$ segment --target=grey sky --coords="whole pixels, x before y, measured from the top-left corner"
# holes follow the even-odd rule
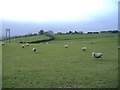
[[[1,18],[3,19],[2,23],[2,27],[3,35],[5,34],[5,29],[10,28],[11,30],[11,34],[14,35],[22,35],[30,33],[37,33],[40,29],[47,31],[47,30],[51,30],[55,32],[66,32],[71,30],[72,31],[81,31],[85,32],[92,31],[109,30],[114,29],[118,29],[118,1],[120,0],[86,0],[84,1],[89,1],[88,3],[82,2],[85,0],[71,0],[70,5],[69,2],[70,0],[69,1],[65,0],[60,2],[60,0],[59,1],[59,3],[55,2],[55,0],[50,0],[54,2],[48,2],[51,4],[45,3],[48,1],[46,0],[43,2],[43,0],[39,0],[42,2],[39,2],[39,3],[43,3],[46,6],[39,7],[39,4],[37,4],[38,2],[34,3],[36,0],[31,0],[34,1],[29,4],[28,2],[28,6],[27,8],[26,2],[18,2],[21,3],[26,3],[22,5],[20,6],[22,7],[15,5],[16,9],[14,9],[15,7],[10,7],[10,9],[12,11],[7,12],[8,9],[9,11],[9,8],[5,9],[6,10],[3,15],[5,15]],[[33,3],[34,8],[30,5]],[[63,1],[64,3],[62,7],[62,5]],[[17,2],[14,4],[18,4]],[[53,5],[52,6],[52,7],[49,6]],[[60,3],[61,5],[58,4]],[[23,6],[25,6],[26,4],[26,7]],[[13,1],[15,0],[11,0]],[[24,0],[26,1],[28,0]]]

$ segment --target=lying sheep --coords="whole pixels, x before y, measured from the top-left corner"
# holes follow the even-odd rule
[[[92,57],[95,58],[101,58],[101,60],[103,56],[102,53],[98,53],[92,52]]]
[[[69,47],[67,46],[69,45],[64,45],[65,48]]]
[[[35,48],[31,49],[35,52],[38,50]]]
[[[82,51],[86,51],[87,47],[86,49],[86,46],[83,46],[82,49]]]

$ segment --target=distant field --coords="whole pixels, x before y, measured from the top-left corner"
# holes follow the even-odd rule
[[[44,35],[36,35],[38,36],[33,36],[23,37],[19,38],[11,39],[11,43],[19,43],[20,41],[23,42],[27,42],[39,40],[47,39],[50,38]]]
[[[65,35],[67,34],[63,35],[65,34],[61,35],[55,35],[55,39],[58,40],[68,40],[81,39],[86,39],[99,38],[112,37],[114,37],[118,34],[108,33],[104,33],[106,34],[69,34]]]
[[[2,53],[3,61],[3,88],[56,88],[117,88],[118,86],[118,47],[117,49],[118,43],[118,39],[117,34],[95,34],[77,35],[73,34],[75,35],[55,35],[55,40],[53,41],[48,42],[48,44],[30,44],[30,46],[23,48],[21,48],[21,44],[18,44],[19,39],[13,40],[10,44],[6,44],[2,47],[3,51]],[[103,53],[103,59],[95,59],[91,57],[91,53],[94,51]],[[87,47],[87,51],[85,52],[84,53],[81,49],[84,45]],[[37,52],[35,54],[32,50],[33,47],[37,48]],[[64,48],[65,43],[66,44],[70,45],[69,46],[68,48]],[[30,39],[28,40],[32,40],[34,39]],[[80,38],[78,39],[75,38]],[[70,39],[68,40],[65,39]]]

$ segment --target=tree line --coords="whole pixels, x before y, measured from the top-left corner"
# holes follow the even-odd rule
[[[39,30],[38,33],[29,33],[24,35],[12,36],[10,37],[11,39],[14,38],[26,37],[40,35],[45,35],[53,37],[54,33],[52,30],[45,31],[43,30]],[[66,34],[86,34],[82,31],[70,31],[66,32],[65,33],[63,32],[59,32],[55,33],[56,35],[59,34],[65,35]],[[107,33],[118,33],[120,31],[116,30],[107,30],[109,31],[105,30],[107,31],[94,32],[87,32],[87,34],[94,34]],[[7,38],[3,37],[2,40],[5,40]]]

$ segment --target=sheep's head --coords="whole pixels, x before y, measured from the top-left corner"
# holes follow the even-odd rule
[[[93,58],[95,56],[95,52],[93,50],[92,55]]]

